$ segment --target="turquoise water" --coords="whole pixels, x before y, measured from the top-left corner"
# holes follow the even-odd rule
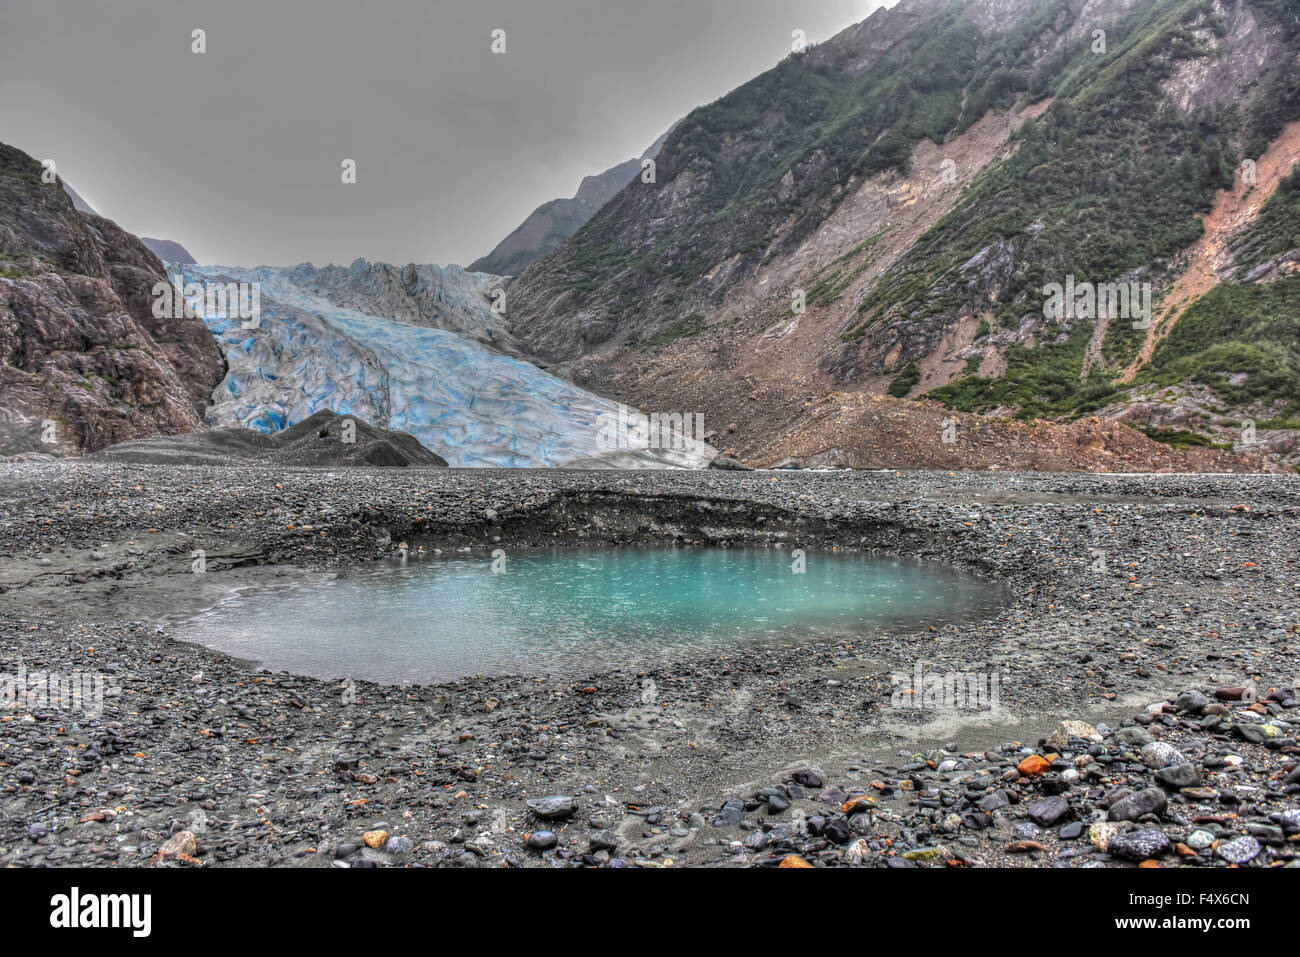
[[[427,557],[381,563],[328,580],[243,592],[173,629],[176,636],[281,670],[323,678],[350,677],[392,683],[429,683],[482,674],[581,674],[613,667],[647,667],[695,654],[937,625],[987,615],[1001,605],[1001,592],[987,582],[937,563],[808,550],[802,574],[794,571],[795,555],[784,549],[663,549],[518,550],[495,562],[486,554]]]

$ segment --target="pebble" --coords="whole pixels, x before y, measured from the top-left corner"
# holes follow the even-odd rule
[[[1253,860],[1260,855],[1262,849],[1260,844],[1253,836],[1244,836],[1219,845],[1216,850],[1216,855],[1231,864],[1243,864]]]
[[[1160,788],[1145,788],[1118,801],[1109,808],[1108,818],[1113,821],[1135,821],[1148,814],[1162,814],[1168,801],[1165,794]]]
[[[1156,829],[1146,829],[1126,832],[1114,836],[1109,843],[1108,853],[1119,858],[1132,861],[1141,861],[1161,856],[1170,850],[1170,841],[1163,831]]]
[[[529,848],[539,851],[543,851],[551,849],[557,846],[558,842],[558,837],[554,832],[547,830],[538,830],[530,833],[526,839],[526,843]]]
[[[560,796],[559,795],[527,800],[527,805],[536,817],[542,820],[556,820],[571,817],[578,810],[576,800],[571,796]]]

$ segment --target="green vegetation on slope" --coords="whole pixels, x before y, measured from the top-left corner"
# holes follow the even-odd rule
[[[903,38],[881,61],[857,77],[846,74],[842,64],[820,62],[810,55],[791,56],[768,72],[686,118],[661,152],[660,175],[671,178],[689,170],[699,191],[691,204],[706,215],[663,225],[650,254],[631,255],[623,232],[629,219],[656,214],[638,206],[647,194],[634,183],[595,217],[568,244],[567,286],[584,296],[604,287],[620,296],[623,316],[654,312],[641,290],[664,283],[685,289],[718,263],[737,253],[758,262],[764,255],[793,247],[824,221],[846,181],[892,169],[906,172],[916,144],[924,137],[940,142],[966,131],[990,109],[1007,110],[1032,84],[1030,39],[1067,8],[1064,0],[1050,0],[1009,34],[987,38],[964,16],[960,0],[954,0],[927,24]],[[840,274],[818,290],[819,301],[834,301],[847,277]],[[783,234],[780,249],[770,248],[777,224],[793,218],[793,226]]]
[[[1031,85],[1032,91],[1056,97],[1050,110],[1021,129],[1017,154],[972,183],[962,204],[921,239],[860,305],[863,321],[845,337],[852,342],[891,322],[922,320],[959,307],[991,311],[1000,327],[1011,328],[1043,307],[1042,285],[1074,275],[1079,282],[1105,283],[1132,278],[1160,285],[1172,260],[1204,233],[1199,216],[1210,209],[1216,190],[1232,186],[1235,168],[1245,156],[1232,147],[1235,140],[1266,146],[1285,122],[1300,113],[1298,70],[1284,66],[1261,78],[1263,93],[1248,112],[1233,106],[1184,114],[1163,104],[1163,85],[1181,60],[1208,53],[1193,26],[1222,34],[1223,26],[1207,3],[1169,0],[1140,7],[1120,29],[1110,31],[1108,53],[1095,55],[1087,42],[1056,58]],[[929,394],[961,410],[1017,406],[1022,416],[1070,417],[1089,413],[1119,396],[1109,376],[1097,371],[1080,383],[1092,323],[1061,330],[1064,338],[1031,348],[1017,345],[1006,351],[1007,369],[999,379],[965,378]],[[1300,178],[1290,178],[1238,250],[1244,270],[1300,244]],[[1110,370],[1122,368],[1135,354],[1146,334],[1125,320],[1110,323],[1102,355]],[[1011,250],[1015,272],[982,282],[977,268],[964,275],[959,268],[983,249],[999,246]],[[1230,364],[1226,342],[1221,349],[1184,354],[1178,370],[1220,382],[1216,371]],[[1259,342],[1236,343],[1233,362],[1250,358],[1279,373],[1279,360],[1255,354]],[[1294,35],[1295,12],[1264,2],[1265,15],[1283,13]]]
[[[1167,386],[1190,380],[1210,387],[1227,402],[1236,405],[1279,402],[1284,405],[1279,416],[1293,416],[1300,412],[1300,275],[1269,283],[1255,284],[1221,283],[1188,309],[1159,348],[1138,382]]]
[[[1049,111],[1022,127],[1016,156],[985,173],[970,187],[962,204],[927,233],[860,305],[865,320],[847,336],[858,340],[872,327],[898,317],[923,318],[951,309],[954,301],[976,303],[986,292],[958,270],[981,250],[1000,242],[1014,244],[1018,269],[988,305],[1011,328],[1021,315],[1041,310],[1043,285],[1072,274],[1081,282],[1110,283],[1154,261],[1171,258],[1202,235],[1199,214],[1208,210],[1215,190],[1231,185],[1236,158],[1227,139],[1237,123],[1228,109],[1188,117],[1162,107],[1162,87],[1180,59],[1202,53],[1186,23],[1204,4],[1169,0],[1145,6],[1109,38],[1108,53],[1094,54],[1087,39],[1076,46],[1052,85],[1041,91],[1056,98]]]
[[[999,407],[1017,408],[1019,418],[1048,418],[1082,414],[1100,409],[1115,392],[1109,377],[1097,373],[1081,381],[1080,372],[1090,333],[1083,328],[1032,348],[1019,344],[1011,344],[1005,355],[1007,367],[1003,375],[997,378],[969,376],[927,393],[927,397],[937,399],[960,411],[983,412]]]
[[[1296,170],[1279,184],[1278,189],[1261,210],[1257,219],[1237,242],[1233,251],[1238,270],[1237,275],[1244,278],[1252,269],[1284,253],[1300,248],[1300,170]]]

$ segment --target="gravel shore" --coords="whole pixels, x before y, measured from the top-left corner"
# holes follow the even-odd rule
[[[778,866],[1177,866],[1299,866],[1300,824],[1294,685],[1300,674],[1300,566],[1295,551],[1300,481],[1282,476],[1082,475],[999,473],[577,472],[180,467],[60,462],[0,465],[0,682],[75,675],[108,692],[102,701],[0,701],[0,864],[131,866]],[[234,588],[267,585],[393,556],[402,541],[410,550],[655,543],[857,549],[945,560],[1005,587],[1008,605],[989,621],[939,626],[669,662],[641,672],[475,678],[441,686],[392,687],[273,674],[170,636],[167,617],[202,610]],[[928,674],[997,676],[996,709],[914,697],[927,708],[900,707],[919,666]]]

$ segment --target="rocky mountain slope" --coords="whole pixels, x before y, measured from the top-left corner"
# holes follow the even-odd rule
[[[141,243],[164,263],[193,264],[197,260],[181,244],[171,240],[139,237]],[[63,189],[72,200],[75,210],[97,216],[99,215],[68,183],[62,182]]]
[[[470,265],[469,270],[504,276],[516,276],[532,263],[570,238],[625,186],[641,175],[643,160],[655,158],[671,131],[661,137],[638,158],[628,160],[602,173],[585,177],[573,198],[551,200],[538,208],[488,254]]]
[[[151,287],[168,279],[159,260],[135,238],[104,218],[78,211],[59,183],[42,182],[42,165],[18,149],[0,145],[0,454],[92,450],[140,436],[189,432],[199,427],[212,390],[226,372],[219,351],[203,324],[192,319],[158,318],[152,312]]]
[[[575,382],[653,408],[689,409],[734,427],[723,442],[761,462],[777,457],[786,436],[809,431],[822,404],[857,407],[841,396],[929,397],[950,413],[980,414],[1011,439],[1013,421],[1122,418],[1164,443],[1181,448],[1300,459],[1300,310],[1300,215],[1292,122],[1300,120],[1300,20],[1292,4],[1274,0],[903,0],[686,117],[658,155],[658,183],[631,182],[568,242],[527,269],[509,287],[513,329],[526,346]],[[1046,288],[1072,280],[1083,287],[1151,283],[1151,329],[1136,314],[1048,316]],[[870,417],[844,420],[833,447],[871,441]],[[923,407],[902,406],[921,429],[933,425]]]

